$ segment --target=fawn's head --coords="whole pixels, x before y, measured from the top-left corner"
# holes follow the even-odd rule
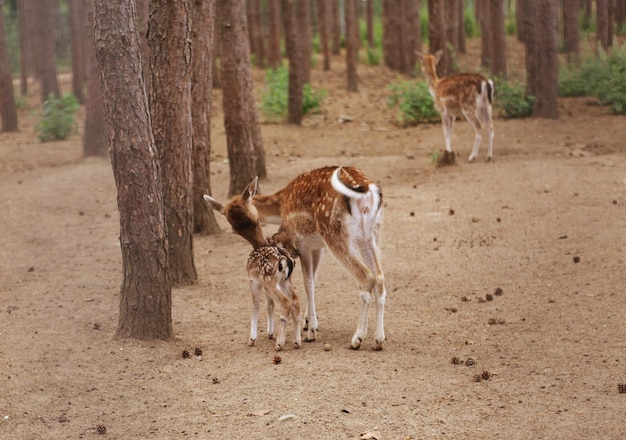
[[[428,78],[432,76],[436,77],[436,67],[443,55],[443,50],[438,50],[434,55],[428,54],[424,55],[421,53],[416,51],[415,53],[420,61],[422,73]]]
[[[214,210],[224,215],[230,224],[234,232],[248,241],[255,249],[268,243],[263,235],[259,217],[257,210],[252,203],[252,198],[256,194],[258,185],[258,176],[245,188],[241,195],[235,196],[227,203],[223,204],[212,197],[208,195],[202,195],[205,202]]]

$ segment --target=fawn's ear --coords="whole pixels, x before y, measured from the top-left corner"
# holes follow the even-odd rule
[[[251,183],[247,185],[242,194],[242,197],[244,201],[248,201],[250,199],[257,193],[258,185],[258,177],[259,176],[255,177]]]
[[[441,59],[443,55],[443,49],[441,49],[435,53],[435,64],[437,64]]]
[[[205,194],[203,197],[204,200],[210,208],[221,213],[223,213],[223,211],[224,205],[220,202],[210,196]]]
[[[424,58],[424,56],[421,52],[417,51],[415,51],[415,54],[418,58],[420,62],[422,62]]]

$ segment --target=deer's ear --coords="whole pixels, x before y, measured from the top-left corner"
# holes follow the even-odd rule
[[[422,60],[423,62],[424,57],[422,53],[418,51],[415,51],[415,55],[417,56],[421,63]]]
[[[255,177],[251,183],[247,185],[242,194],[242,197],[244,201],[246,201],[250,199],[257,193],[258,185],[258,177],[259,176]]]
[[[443,55],[443,49],[440,49],[440,50],[436,52],[435,57],[435,63],[437,64],[441,59]]]
[[[206,194],[202,196],[204,200],[210,208],[221,213],[223,213],[223,211],[224,205],[212,197]]]

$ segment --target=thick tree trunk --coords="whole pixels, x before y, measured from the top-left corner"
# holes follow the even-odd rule
[[[85,35],[87,58],[87,99],[86,106],[85,125],[83,137],[83,157],[96,156],[105,157],[109,155],[109,143],[102,92],[98,70],[97,61],[95,57],[96,51],[93,34]],[[87,2],[85,6],[85,12],[87,24],[87,29],[94,30],[94,14],[92,2]]]
[[[151,88],[150,59],[150,51],[148,41],[149,2],[150,0],[135,0],[137,12],[137,26],[139,34],[139,38],[141,49],[141,53],[145,86],[148,92]]]
[[[339,0],[330,0],[331,2],[330,14],[331,18],[332,40],[332,44],[331,53],[334,55],[340,55],[341,44],[340,40],[341,40],[340,12]]]
[[[10,132],[18,130],[18,123],[10,64],[8,52],[6,44],[6,38],[4,26],[3,7],[3,0],[0,0],[0,117],[2,121],[1,132]]]
[[[210,128],[212,97],[212,65],[213,43],[215,11],[215,0],[192,0],[192,49],[193,53],[192,62],[192,115],[193,137],[192,143],[193,179],[193,232],[201,235],[216,234],[221,232],[216,220],[213,210],[208,208],[203,200],[203,194],[211,194],[210,183],[210,154],[211,150],[210,133]]]
[[[193,255],[192,154],[191,83],[191,0],[151,0],[150,7],[148,42],[150,50],[151,87],[150,92],[150,113],[152,117],[154,141],[158,151],[163,181],[163,193],[169,250],[168,268],[170,281],[177,284],[189,284],[194,282],[197,277]]]
[[[222,47],[221,67],[222,73],[224,123],[226,132],[230,171],[230,182],[229,195],[240,194],[257,174],[253,130],[255,124],[258,130],[258,120],[254,121],[251,118],[250,106],[255,104],[252,88],[250,57],[243,0],[234,0],[218,4],[218,25]]]
[[[490,0],[476,0],[479,11],[479,17],[481,32],[481,67],[484,69],[490,69],[492,62],[492,34],[490,17],[491,17],[490,7],[491,5]]]
[[[538,28],[537,19],[538,21],[538,0],[528,0],[523,2],[524,6],[524,13],[523,24],[525,35],[525,55],[526,77],[526,93],[535,96],[539,88],[539,60],[537,36]]]
[[[120,241],[122,254],[123,278],[120,295],[120,314],[116,336],[121,338],[156,339],[168,339],[172,337],[171,302],[171,289],[167,273],[167,241],[163,211],[161,180],[144,86],[139,44],[136,29],[136,14],[133,0],[113,2],[106,0],[94,0],[96,52],[105,99],[104,103],[106,117],[110,130],[111,158],[118,194],[118,206],[120,213]]]
[[[609,29],[609,5],[608,7],[609,0],[596,0],[596,14],[597,21],[596,25],[597,31],[597,40],[606,51],[611,45]]]
[[[404,39],[405,46],[403,50],[405,61],[405,68],[404,72],[408,74],[412,74],[416,68],[417,58],[415,52],[417,51],[422,52],[421,24],[420,21],[420,0],[404,0],[404,21],[403,25],[404,29]]]

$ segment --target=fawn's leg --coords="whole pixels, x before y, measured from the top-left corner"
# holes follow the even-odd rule
[[[251,293],[253,305],[250,323],[250,336],[248,346],[254,346],[257,336],[258,317],[260,297],[262,286],[259,280],[253,279],[251,281],[250,279]]]

